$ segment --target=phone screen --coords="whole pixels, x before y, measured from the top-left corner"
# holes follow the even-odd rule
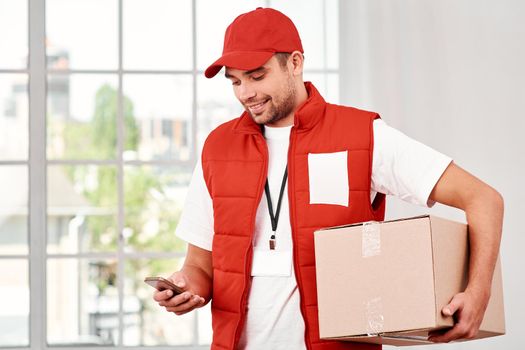
[[[146,277],[144,281],[146,283],[160,291],[164,290],[169,289],[173,291],[175,295],[180,294],[184,291],[179,287],[174,284],[170,281],[162,277]]]

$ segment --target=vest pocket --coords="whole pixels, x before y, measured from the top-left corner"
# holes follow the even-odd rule
[[[308,153],[309,196],[309,204],[329,204],[345,206],[349,206],[349,191],[348,168],[348,151],[340,151],[342,152],[324,153]]]

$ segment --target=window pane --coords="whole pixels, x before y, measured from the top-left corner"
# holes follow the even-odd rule
[[[47,62],[48,68],[55,69],[116,69],[118,65],[118,0],[46,0],[46,40]]]
[[[76,74],[70,75],[60,74],[48,75],[47,120],[47,154],[49,159],[104,159],[115,158],[117,140],[116,123],[117,107],[118,103],[117,78],[112,75],[96,75]],[[132,131],[135,124],[131,121],[133,113],[133,106],[128,98],[124,102],[127,125]]]
[[[287,15],[293,21],[297,28],[301,37],[303,47],[305,56],[305,69],[323,69],[327,60],[324,55],[328,53],[324,45],[325,44],[324,35],[324,0],[312,0],[308,2],[308,6],[304,6],[304,1],[299,0],[277,1],[270,1],[271,6]]]
[[[245,0],[228,0],[228,6],[224,6],[224,2],[213,0],[197,0],[197,65],[200,70],[204,70],[216,60],[220,57],[222,53],[224,36],[227,26],[239,15],[246,12],[254,10],[260,6],[265,6],[266,1],[262,0],[247,1]],[[301,2],[300,6],[304,6]]]
[[[19,0],[0,0],[0,69],[26,69],[28,65],[28,2]]]
[[[47,340],[49,345],[116,345],[118,341],[118,315],[119,307],[117,285],[117,262],[113,260],[63,259],[50,259],[47,263]],[[139,307],[136,300],[127,299],[123,303],[138,313]]]
[[[29,346],[29,295],[28,264],[27,260],[13,259],[0,259],[0,274],[2,277],[0,281],[0,347],[5,346]]]
[[[326,64],[328,69],[339,69],[339,0],[333,0],[329,1],[324,1],[326,9],[326,35],[324,38],[326,45]]]
[[[124,340],[124,345],[131,346],[176,345],[189,345],[195,342],[194,324],[198,313],[192,312],[179,316],[168,312],[153,300],[154,289],[142,281],[148,276],[160,276],[169,277],[172,272],[179,270],[182,266],[183,259],[152,259],[150,260],[130,260],[126,262],[125,292],[126,298],[137,298],[142,308],[141,314],[137,316],[136,320],[125,327]],[[211,329],[202,327],[203,332],[211,333]],[[129,310],[126,314],[131,314],[133,310]]]
[[[0,168],[0,255],[19,254],[28,254],[28,249],[28,172],[26,166],[10,166],[2,165]]]
[[[192,88],[192,79],[190,75],[124,75],[123,89],[130,107],[125,107],[126,123],[125,148],[124,159],[129,160],[139,159],[144,160],[173,159],[182,160],[190,160],[193,139],[191,135],[192,101],[193,97]]]
[[[198,132],[197,138],[198,142],[197,148],[201,150],[205,140],[210,131],[222,123],[240,116],[244,109],[235,96],[232,87],[231,82],[223,76],[219,75],[213,79],[208,79],[203,76],[198,77],[198,102],[197,106]]]
[[[116,167],[108,166],[91,166],[48,166],[48,190],[47,229],[48,233],[47,246],[48,253],[66,253],[73,254],[86,252],[117,251],[117,184]]]
[[[123,0],[123,7],[124,24],[123,41],[124,50],[123,59],[125,69],[144,69],[161,70],[165,69],[184,70],[192,70],[192,9],[191,0]]]
[[[0,160],[28,160],[28,79],[26,74],[0,74]]]
[[[186,244],[177,238],[174,233],[186,195],[188,185],[193,169],[186,169],[170,167],[137,166],[126,166],[124,176],[125,226],[123,234],[129,251],[154,251],[179,252],[185,250]]]

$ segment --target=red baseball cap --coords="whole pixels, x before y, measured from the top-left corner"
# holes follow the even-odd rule
[[[250,70],[258,68],[268,61],[274,54],[279,52],[290,53],[294,51],[304,52],[299,34],[293,22],[284,14],[274,9],[258,7],[257,9],[240,15],[230,24],[226,30],[222,56],[206,69],[205,74],[206,78],[212,78],[225,66],[237,69],[246,70]]]

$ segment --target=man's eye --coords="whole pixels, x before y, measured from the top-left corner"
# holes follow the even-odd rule
[[[262,80],[264,76],[265,75],[260,75],[258,76],[252,76],[252,79],[256,81]]]
[[[240,84],[240,82],[238,81],[232,81],[232,85],[235,86],[241,85]]]

